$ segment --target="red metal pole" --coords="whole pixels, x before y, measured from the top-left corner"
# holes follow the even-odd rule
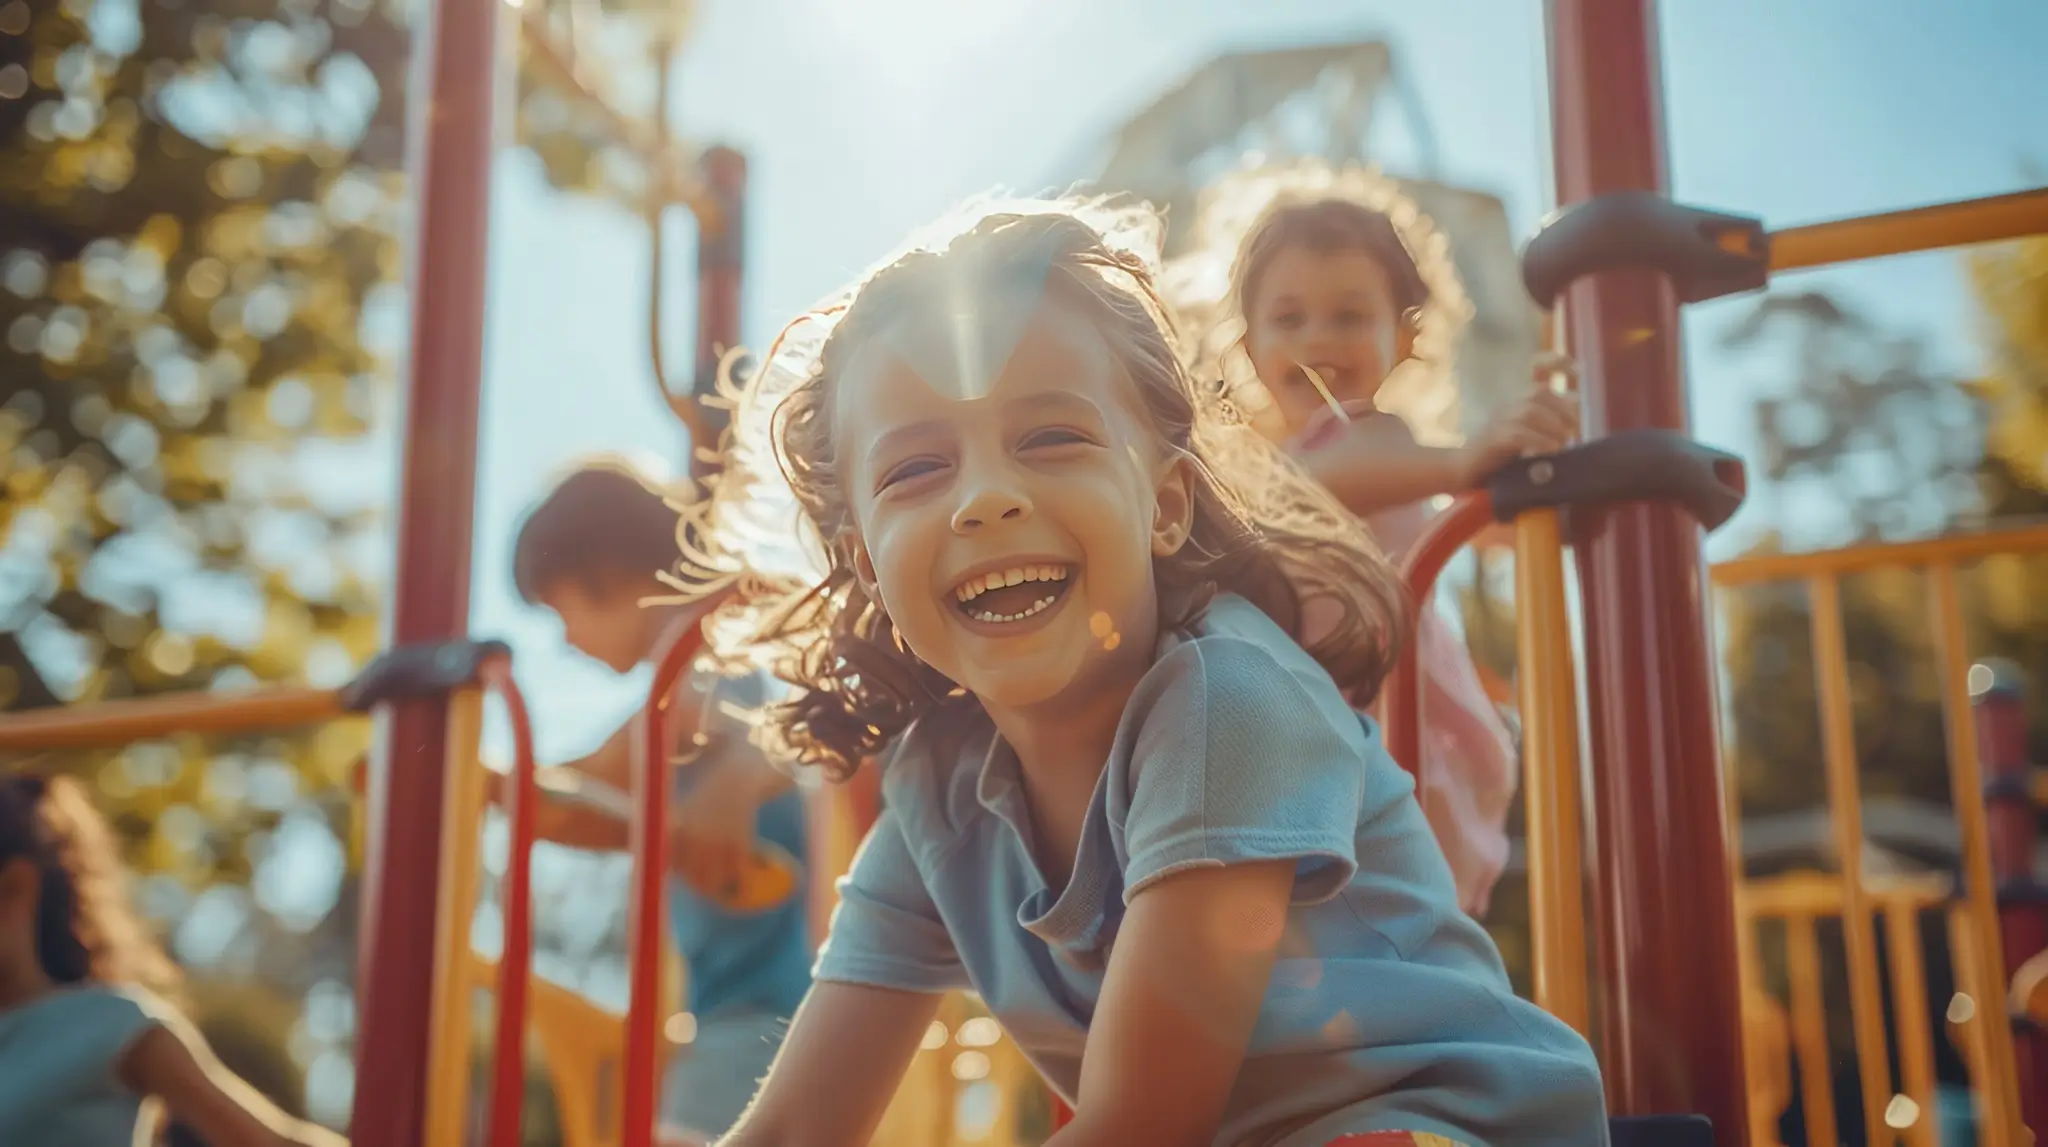
[[[1444,512],[1436,516],[1411,546],[1400,568],[1404,583],[1417,609],[1428,609],[1437,580],[1448,561],[1493,522],[1493,498],[1483,490],[1460,495]],[[1384,744],[1397,763],[1419,779],[1423,691],[1418,642],[1411,631],[1410,639],[1402,644],[1394,671],[1383,685],[1384,702],[1380,707]]]
[[[683,630],[658,661],[642,718],[642,740],[633,778],[636,815],[630,827],[632,886],[629,913],[629,1003],[625,1022],[622,1147],[652,1147],[656,1116],[655,1048],[660,1025],[661,940],[665,919],[663,891],[667,869],[666,828],[670,778],[667,721],[676,687],[703,645],[702,628],[693,625]]]
[[[743,154],[727,146],[708,148],[700,161],[706,189],[717,211],[709,226],[701,225],[698,249],[697,321],[694,383],[699,395],[711,393],[721,355],[741,345],[741,297],[744,257],[745,199],[748,168]],[[706,410],[706,427],[714,433],[723,431],[723,412]],[[692,453],[715,446],[715,442],[692,443]],[[705,464],[694,461],[690,472],[701,475]]]
[[[467,628],[477,428],[486,288],[487,216],[499,16],[497,0],[438,0],[415,41],[412,180],[416,207],[411,293],[411,346],[391,643],[398,646],[458,638]],[[422,1142],[430,1036],[448,702],[444,696],[395,702],[385,713],[369,786],[369,844],[364,885],[358,999],[361,1021],[351,1131],[355,1143],[408,1147]]]
[[[505,925],[496,1004],[496,1030],[486,1142],[492,1147],[521,1147],[523,1128],[525,1070],[524,1043],[526,1032],[532,956],[531,862],[536,833],[536,766],[529,714],[508,658],[496,658],[485,666],[484,680],[506,705],[514,740],[513,776],[504,812],[510,827],[506,877],[502,896]]]
[[[1697,1112],[1710,1117],[1721,1144],[1743,1143],[1747,1136],[1730,832],[1720,775],[1705,615],[1701,532],[1677,506],[1636,503],[1572,514],[1584,606],[1587,695],[1597,828],[1595,918],[1606,998],[1600,1033],[1609,1098],[1617,1114]],[[1666,190],[1655,0],[1551,0],[1550,55],[1557,198],[1561,205],[1617,190]],[[1566,297],[1569,345],[1580,364],[1588,437],[1640,427],[1689,428],[1674,295],[1669,281],[1656,273],[1625,271],[1597,275],[1574,286]]]
[[[1979,755],[1986,785],[1988,845],[1994,873],[2001,895],[2000,920],[2005,969],[2017,969],[2048,948],[2048,905],[2041,901],[2042,888],[2033,880],[2033,859],[2038,840],[2038,815],[2028,784],[2029,766],[2024,677],[2018,666],[2002,661],[1987,661],[1974,667],[1984,678],[1980,689],[1973,671],[1973,699]],[[2024,1123],[2040,1134],[2048,1130],[2048,1036],[2030,1027],[2015,1034],[2015,1054]]]

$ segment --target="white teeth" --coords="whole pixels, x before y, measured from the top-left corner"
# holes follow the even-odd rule
[[[955,588],[955,596],[961,603],[971,601],[991,589],[1018,585],[1028,582],[1064,582],[1068,576],[1067,568],[1058,566],[1030,565],[1016,567],[967,579]]]
[[[1041,612],[1055,603],[1056,599],[1052,597],[1046,597],[1035,602],[1025,610],[1017,614],[1000,615],[989,612],[969,611],[970,616],[987,623],[1004,623],[1022,620]]]

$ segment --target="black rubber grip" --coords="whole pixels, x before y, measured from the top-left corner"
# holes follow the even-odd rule
[[[341,701],[349,711],[363,712],[388,701],[438,695],[477,684],[483,663],[492,658],[510,656],[510,646],[499,640],[462,639],[454,641],[404,646],[379,653],[342,692]]]
[[[1507,521],[1530,509],[1589,507],[1639,501],[1671,502],[1680,505],[1709,532],[1725,523],[1740,507],[1746,495],[1746,474],[1741,460],[1734,455],[1702,444],[1672,430],[1639,429],[1613,434],[1557,453],[1521,459],[1497,471],[1486,483],[1497,519]]]
[[[1524,249],[1522,264],[1525,287],[1536,302],[1547,310],[1578,279],[1598,272],[1629,268],[1652,269],[1670,277],[1682,302],[1696,302],[1764,287],[1769,277],[1769,237],[1759,220],[1679,205],[1650,192],[1632,191],[1607,194],[1569,206],[1546,221]]]

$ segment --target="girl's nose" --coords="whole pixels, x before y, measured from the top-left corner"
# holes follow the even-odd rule
[[[992,480],[977,481],[969,490],[952,517],[951,524],[955,533],[975,532],[986,525],[997,522],[1020,522],[1028,519],[1033,511],[1030,499],[1014,482],[991,476]]]

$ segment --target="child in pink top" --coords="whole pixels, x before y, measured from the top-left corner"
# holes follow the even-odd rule
[[[1470,441],[1455,445],[1424,445],[1416,432],[1445,422],[1456,395],[1440,365],[1429,360],[1447,351],[1446,325],[1465,304],[1441,242],[1408,202],[1393,197],[1384,181],[1353,172],[1365,194],[1334,181],[1319,194],[1281,193],[1244,232],[1229,276],[1230,341],[1220,348],[1248,360],[1257,385],[1237,388],[1232,397],[1348,508],[1365,520],[1385,552],[1398,561],[1419,536],[1431,515],[1430,499],[1473,489],[1498,468],[1519,456],[1561,449],[1579,431],[1576,401],[1540,385],[1504,410]],[[1466,649],[1434,610],[1424,607],[1415,630],[1423,673],[1424,720],[1419,798],[1456,875],[1461,902],[1469,913],[1482,914],[1509,852],[1505,823],[1517,781],[1513,748]],[[1559,368],[1547,361],[1537,365],[1539,378]]]

